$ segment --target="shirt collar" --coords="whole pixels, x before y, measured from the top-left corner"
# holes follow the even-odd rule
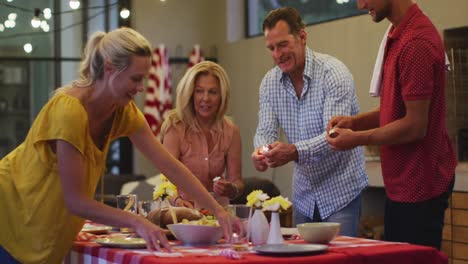
[[[213,136],[215,136],[223,131],[224,121],[224,117],[222,120],[215,122],[211,128],[210,129],[210,134]],[[200,126],[197,123],[197,128],[196,130],[192,128],[191,130],[195,133],[203,133],[203,132]]]
[[[388,35],[389,40],[390,39],[398,39],[401,35],[404,30],[415,15],[422,13],[422,12],[416,3],[409,7],[409,8],[402,19],[396,29],[393,25]]]
[[[305,49],[306,49],[305,56],[305,63],[303,75],[308,78],[311,79],[314,66],[313,61],[314,55],[313,51],[306,46]],[[283,72],[279,69],[281,73],[280,80],[282,82],[284,82],[288,76],[288,74]]]

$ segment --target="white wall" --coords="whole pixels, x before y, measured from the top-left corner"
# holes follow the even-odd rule
[[[217,46],[219,63],[228,71],[232,84],[232,96],[229,113],[240,128],[243,147],[242,157],[244,178],[259,175],[252,166],[250,155],[252,151],[252,139],[254,135],[257,123],[258,101],[258,86],[265,73],[274,65],[264,45],[263,37],[250,38],[231,43],[227,41],[225,1],[213,0],[167,0],[164,5],[159,1],[133,1],[134,13],[134,18],[132,22],[135,28],[148,37],[153,45],[162,42],[167,44],[170,52],[176,45],[181,44],[185,47],[191,47],[192,44],[199,43],[202,48]],[[354,17],[307,27],[308,39],[308,45],[314,50],[332,55],[343,61],[348,67],[354,76],[359,102],[362,110],[366,111],[375,108],[378,104],[378,100],[368,97],[368,88],[376,54],[382,36],[389,22],[373,23],[368,15]],[[419,5],[432,19],[437,28],[441,31],[450,28],[468,26],[468,0],[419,0]],[[290,190],[292,170],[292,163],[286,166],[263,173],[263,177],[270,177],[277,183],[284,194],[290,197]],[[136,156],[135,167],[135,172],[150,175],[152,172],[140,156]]]

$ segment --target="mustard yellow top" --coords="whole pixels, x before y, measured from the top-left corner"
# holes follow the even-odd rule
[[[24,142],[0,161],[0,245],[6,249],[14,258],[23,263],[60,263],[70,249],[77,234],[83,226],[85,220],[69,213],[65,206],[57,169],[57,157],[46,141],[58,139],[66,141],[71,144],[82,154],[84,161],[85,181],[87,196],[93,197],[99,178],[103,173],[105,166],[105,162],[110,142],[119,137],[131,135],[144,125],[145,121],[144,117],[133,101],[115,111],[112,128],[102,151],[96,147],[89,133],[87,113],[79,99],[66,94],[65,90],[59,92],[50,99],[37,116]]]

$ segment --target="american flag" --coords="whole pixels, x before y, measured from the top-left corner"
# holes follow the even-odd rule
[[[190,68],[196,64],[200,62],[205,60],[202,53],[199,45],[194,45],[194,46],[191,53],[190,58],[189,56],[188,68]]]
[[[172,107],[172,100],[171,93],[172,85],[170,73],[170,68],[168,55],[166,47],[162,44],[155,49],[153,54],[147,87],[144,109],[144,115],[150,127],[155,135],[157,136],[159,133],[161,125],[167,113]]]

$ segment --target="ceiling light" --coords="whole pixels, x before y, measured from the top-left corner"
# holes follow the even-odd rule
[[[50,27],[47,23],[47,25],[43,26],[40,27],[42,28],[44,32],[49,32],[50,31]]]
[[[70,0],[69,3],[70,8],[74,9],[78,9],[80,6],[80,1],[76,0]]]
[[[43,11],[44,18],[48,20],[49,19],[52,17],[52,13],[50,8],[45,8]]]
[[[31,23],[32,27],[37,28],[40,26],[41,22],[39,18],[41,11],[39,8],[35,8],[34,11],[34,15],[31,21]]]
[[[31,23],[32,27],[37,28],[41,25],[41,20],[40,22],[39,18],[35,17],[31,20]]]
[[[25,52],[27,53],[31,53],[33,49],[32,44],[30,43],[25,43],[23,47]]]
[[[8,28],[14,28],[16,26],[16,22],[12,20],[6,20],[4,23],[5,27]]]
[[[50,28],[50,27],[47,22],[48,21],[45,20],[41,21],[41,25],[40,26],[44,32],[49,32]]]
[[[17,17],[17,14],[15,13],[10,13],[8,16],[8,20],[12,20],[15,21]]]
[[[121,18],[126,19],[130,16],[130,12],[127,8],[123,8],[120,12],[120,14]]]

